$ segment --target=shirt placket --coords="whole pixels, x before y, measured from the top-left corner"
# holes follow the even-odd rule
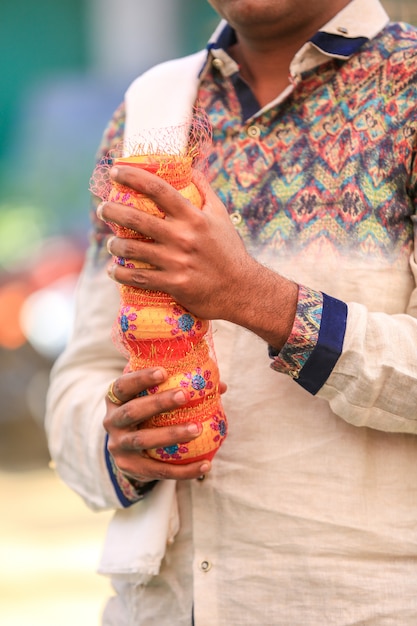
[[[219,545],[218,533],[222,530],[218,527],[217,514],[218,510],[214,493],[212,476],[206,475],[192,482],[191,490],[193,517],[192,516],[194,552],[193,564],[194,608],[194,626],[218,626],[221,622],[221,617],[219,609],[219,598],[221,593],[220,574],[221,568],[220,555],[214,547]]]

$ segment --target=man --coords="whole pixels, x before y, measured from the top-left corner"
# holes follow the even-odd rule
[[[106,608],[105,624],[248,625],[316,626],[324,624],[415,625],[417,618],[417,527],[414,519],[417,501],[417,303],[414,234],[417,176],[417,33],[412,27],[390,23],[378,0],[302,0],[214,0],[210,2],[224,19],[204,54],[166,64],[142,76],[130,87],[105,136],[102,153],[143,126],[168,126],[198,102],[214,127],[206,181],[196,178],[205,203],[201,212],[152,174],[120,167],[112,172],[113,179],[151,197],[166,214],[164,221],[115,203],[101,204],[97,216],[129,227],[153,239],[153,243],[111,238],[106,245],[112,256],[149,262],[155,269],[136,270],[111,262],[107,272],[100,226],[81,280],[75,334],[52,376],[47,423],[52,456],[63,479],[94,508],[118,507],[106,544],[100,571],[111,576],[117,593]],[[144,392],[167,378],[161,368],[121,375],[125,363],[108,339],[118,303],[116,282],[166,292],[197,316],[215,320],[215,344],[221,375],[228,388],[222,399],[229,422],[229,436],[213,460],[177,466],[148,459],[145,449],[175,445],[199,436],[199,425],[137,430],[143,420],[187,401],[181,389],[147,396]]]

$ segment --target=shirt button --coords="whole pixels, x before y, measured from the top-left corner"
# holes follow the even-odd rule
[[[200,570],[205,573],[206,573],[210,570],[212,565],[211,564],[209,561],[205,560],[200,563]]]
[[[201,481],[200,482],[204,481],[206,476],[203,474],[197,477],[197,481]]]
[[[252,125],[247,128],[247,135],[252,138],[259,138],[261,133],[261,132],[259,127],[255,125]]]
[[[237,226],[238,225],[242,222],[242,218],[241,214],[237,212],[234,212],[230,215],[230,219],[233,225]]]
[[[222,60],[219,58],[214,58],[212,62],[213,67],[219,70],[221,70],[224,64]]]

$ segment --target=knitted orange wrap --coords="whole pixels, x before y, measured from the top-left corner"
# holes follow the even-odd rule
[[[222,407],[219,390],[219,373],[213,347],[210,322],[196,317],[165,293],[120,285],[121,298],[119,312],[113,334],[113,340],[129,359],[124,372],[162,365],[168,371],[168,380],[164,383],[146,391],[142,395],[158,393],[170,388],[182,388],[189,399],[186,404],[175,410],[157,415],[142,424],[141,428],[151,428],[196,421],[202,425],[202,432],[194,441],[148,450],[148,454],[153,458],[172,463],[187,463],[198,460],[212,459],[227,434],[227,421]],[[139,209],[163,219],[165,215],[149,198],[115,182],[108,184],[108,177],[103,174],[103,169],[115,164],[144,168],[162,177],[198,208],[203,207],[199,191],[192,181],[193,155],[185,155],[156,153],[152,154],[139,154],[108,159],[104,165],[100,164],[93,175],[90,189],[99,197]],[[120,237],[142,238],[139,233],[110,222],[113,233]],[[145,264],[127,259],[115,258],[117,263],[131,267],[150,267]]]

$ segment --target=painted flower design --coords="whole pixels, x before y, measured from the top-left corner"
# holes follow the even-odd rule
[[[172,310],[173,317],[169,316],[165,317],[165,321],[173,327],[171,331],[172,335],[176,335],[180,333],[186,334],[190,336],[195,336],[196,332],[197,331],[201,330],[202,322],[194,317],[183,309],[175,305]]]
[[[156,453],[160,456],[161,459],[166,460],[174,459],[177,460],[182,460],[182,455],[188,453],[188,447],[183,444],[174,444],[174,445],[156,449]]]
[[[137,318],[137,314],[132,310],[130,306],[123,306],[120,310],[120,314],[118,320],[121,329],[124,334],[130,339],[135,340],[135,335],[131,332],[137,330],[137,326],[133,323]]]
[[[214,415],[213,420],[210,424],[211,429],[216,433],[213,439],[214,442],[217,442],[225,437],[227,433],[227,425],[225,419],[218,415]]]
[[[142,397],[143,397],[157,393],[159,390],[159,386],[157,385],[155,386],[144,390],[140,392],[136,395],[137,398]]]
[[[115,259],[115,261],[118,265],[131,269],[135,267],[134,264],[128,261],[123,257],[114,257]]]
[[[191,372],[185,373],[185,378],[187,379],[181,381],[180,385],[188,389],[191,385],[190,398],[193,398],[197,392],[199,396],[204,396],[205,390],[209,390],[213,388],[213,383],[210,379],[211,375],[211,371],[207,370],[203,371],[200,367],[197,367],[195,371]]]

